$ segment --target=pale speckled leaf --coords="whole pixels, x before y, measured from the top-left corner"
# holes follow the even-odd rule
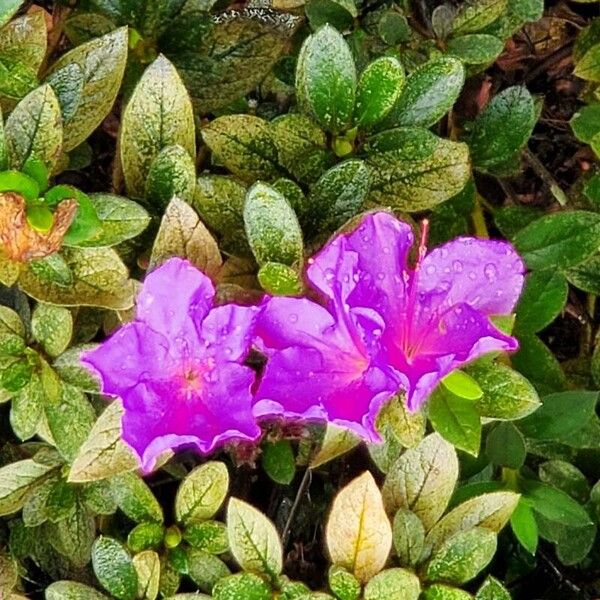
[[[460,59],[465,64],[478,66],[492,63],[502,52],[504,48],[503,41],[494,36],[485,34],[470,34],[457,37],[448,42],[448,52],[452,55]]]
[[[386,509],[390,514],[401,508],[409,509],[419,517],[427,530],[431,529],[443,513],[450,499],[458,478],[458,460],[455,449],[438,434],[430,434],[417,447],[407,450],[392,466],[386,478],[382,491]]]
[[[212,518],[219,509],[226,497],[229,485],[229,476],[225,464],[221,462],[211,461],[198,467],[189,473],[179,486],[175,501],[175,515],[178,522],[188,525],[205,521]]]
[[[1,247],[0,250],[0,283],[8,287],[12,286],[17,280],[21,271],[21,265],[5,256]]]
[[[507,589],[496,579],[490,576],[488,576],[477,592],[474,600],[511,600],[511,596]]]
[[[68,38],[72,45],[77,46],[90,41],[90,40],[107,34],[114,30],[115,24],[108,18],[103,15],[96,13],[79,13],[67,18],[63,24],[65,34]]]
[[[37,485],[43,482],[47,474],[51,472],[54,467],[35,462],[34,460],[28,459],[17,461],[0,468],[0,516],[11,514],[21,509],[29,492]]]
[[[111,479],[110,484],[112,495],[117,505],[129,518],[138,523],[145,522],[151,522],[162,523],[164,519],[162,507],[158,502],[151,490],[144,480],[136,474],[131,472],[125,472],[117,475]]]
[[[81,243],[80,247],[103,247],[114,246],[138,235],[150,224],[150,216],[144,208],[135,202],[122,197],[106,193],[98,193],[88,195],[101,222],[98,233],[88,240]]]
[[[300,103],[325,130],[338,134],[350,125],[354,110],[357,81],[356,69],[351,51],[342,34],[330,25],[325,25],[306,39],[298,56],[296,72],[296,92]]]
[[[419,578],[411,571],[400,568],[391,568],[383,571],[373,577],[366,585],[364,591],[364,600],[385,600],[389,599],[416,600],[420,597],[421,588]]]
[[[287,13],[279,12],[266,8],[249,7],[241,10],[232,10],[213,16],[211,30],[193,50],[177,52],[169,55],[177,67],[190,92],[196,109],[201,113],[212,112],[229,104],[254,88],[270,71],[272,67],[285,50],[301,21],[300,17]]]
[[[96,525],[94,517],[90,511],[78,500],[75,505],[75,509],[70,512],[67,516],[56,523],[48,522],[45,526],[46,533],[52,546],[61,554],[68,558],[75,567],[84,567],[90,561],[92,545],[96,534]]]
[[[150,260],[149,269],[155,268],[171,257],[176,256],[187,259],[199,269],[210,277],[215,276],[222,265],[222,259],[216,242],[191,206],[175,196],[167,207],[154,243]]]
[[[41,280],[63,286],[68,286],[72,284],[73,280],[73,275],[68,265],[60,253],[57,252],[41,259],[30,261],[29,266],[33,274]]]
[[[423,600],[472,600],[472,595],[464,590],[444,584],[433,584],[424,591]]]
[[[393,542],[400,566],[413,567],[419,562],[424,545],[425,533],[425,529],[421,521],[414,512],[405,509],[399,509],[394,516],[392,528],[393,534]]]
[[[15,19],[0,29],[0,56],[18,60],[37,73],[46,54],[47,38],[46,20],[43,9],[23,15]]]
[[[99,592],[95,589],[91,587],[81,583],[73,581],[56,581],[46,588],[45,593],[46,600],[108,600],[107,596]]]
[[[104,307],[121,310],[131,307],[134,301],[134,290],[133,281],[129,279],[127,269],[116,252],[109,248],[64,248],[61,253],[72,273],[74,279],[70,285],[60,285],[42,279],[36,275],[31,267],[24,267],[19,278],[19,285],[26,293],[41,302],[69,306],[83,305]]]
[[[38,83],[37,77],[35,71],[17,59],[0,56],[0,106],[4,111],[8,111],[12,110],[17,102],[37,87]]]
[[[18,570],[18,566],[16,560],[3,552],[0,555],[0,595],[4,596],[9,595],[12,589],[16,586],[19,577]]]
[[[145,187],[145,198],[152,206],[161,211],[165,208],[174,196],[191,203],[194,197],[196,174],[196,168],[191,156],[182,146],[174,145],[163,148],[150,166]]]
[[[495,553],[497,545],[497,536],[495,532],[489,529],[480,527],[475,527],[467,531],[462,531],[448,539],[434,552],[424,571],[425,579],[431,581],[445,581],[457,584],[463,584],[471,580],[484,568],[488,565]]]
[[[252,182],[258,179],[272,179],[281,174],[278,165],[278,152],[267,122],[255,115],[225,115],[214,120],[202,129],[202,137],[217,159],[235,175],[245,181]]]
[[[111,595],[119,600],[134,600],[137,595],[138,586],[137,575],[130,554],[121,543],[112,538],[102,535],[95,540],[92,550],[92,563],[94,572],[98,580]]]
[[[157,553],[149,549],[138,554],[133,557],[133,565],[137,573],[138,581],[138,598],[145,600],[155,600],[159,594],[160,572],[160,560]]]
[[[502,364],[481,361],[472,364],[466,368],[466,372],[474,378],[484,393],[482,397],[476,401],[477,409],[482,416],[490,418],[512,420],[523,418],[532,413],[540,406],[540,400],[538,394],[532,384],[518,372]]]
[[[310,468],[316,468],[346,453],[358,445],[361,441],[359,437],[348,429],[338,427],[328,422],[324,437],[316,453],[311,459],[309,464]]]
[[[75,483],[82,483],[105,479],[121,473],[137,469],[139,465],[138,460],[130,448],[121,440],[121,421],[123,410],[120,400],[114,400],[104,411],[97,420],[85,441],[79,449],[78,455],[73,462],[69,474],[69,481]]]
[[[202,550],[194,548],[186,548],[186,554],[188,574],[201,591],[211,591],[217,583],[230,575],[230,571],[226,564],[219,558]],[[263,579],[257,578],[261,581]]]
[[[49,85],[43,85],[33,91],[19,102],[6,121],[5,134],[11,168],[20,169],[28,159],[34,157],[42,161],[52,171],[60,155],[63,136],[60,108],[56,95]]]
[[[309,117],[300,113],[290,113],[280,116],[271,121],[269,125],[272,138],[278,150],[279,162],[290,173],[300,181],[313,182],[334,162],[332,152],[327,149],[327,140],[325,132]]]
[[[326,543],[332,562],[349,570],[362,583],[366,583],[383,568],[388,558],[392,544],[392,529],[384,508],[381,494],[371,474],[367,471],[343,488],[335,498],[326,527]]]
[[[82,352],[94,349],[98,345],[94,344],[85,344],[71,347],[59,356],[54,362],[52,366],[63,381],[79,388],[83,391],[93,393],[98,393],[101,388],[101,384],[100,377],[83,366],[80,360]]]
[[[18,10],[25,0],[3,0],[3,2],[0,6],[0,27],[7,23]]]
[[[271,186],[258,182],[249,189],[246,198],[243,214],[247,238],[257,262],[261,265],[267,262],[277,262],[288,265],[292,265],[301,261],[303,254],[303,247],[302,232],[295,213],[286,198]]]
[[[22,319],[17,312],[7,306],[0,305],[0,334],[8,333],[16,335],[20,337],[24,337],[25,331]]]
[[[458,98],[465,80],[465,71],[461,61],[453,57],[444,56],[432,60],[420,66],[409,75],[398,99],[388,116],[382,124],[382,128],[387,128],[400,126],[413,127],[429,127],[441,119],[450,109]]]
[[[146,178],[152,163],[164,147],[174,145],[180,145],[195,159],[195,126],[192,105],[188,94],[174,66],[164,56],[159,56],[146,70],[136,87],[126,107],[122,118],[120,137],[120,158],[127,190],[129,195],[142,198],[144,194]]]
[[[480,31],[497,19],[505,12],[507,5],[507,0],[467,0],[461,3],[455,15],[453,22],[453,32],[456,36]]]
[[[41,344],[47,354],[53,357],[55,357],[62,353],[69,345],[73,331],[73,320],[71,312],[66,308],[40,303],[39,303],[33,312],[31,324],[32,332],[37,341]]]
[[[69,151],[81,144],[100,124],[108,114],[117,96],[124,74],[127,58],[128,28],[121,28],[117,30],[78,46],[62,56],[52,66],[46,77],[46,82],[52,86],[61,106],[63,118],[63,151]]]
[[[428,553],[440,547],[442,543],[461,531],[465,531],[475,527],[482,527],[498,533],[507,523],[520,498],[519,494],[509,491],[499,491],[480,495],[469,499],[456,507],[443,517],[431,530],[428,534],[425,541],[425,552]]]
[[[281,573],[283,562],[283,549],[276,529],[272,522],[260,511],[248,504],[236,498],[230,498],[227,510],[227,529],[230,549],[235,559],[244,570],[268,576],[272,580]]]
[[[426,129],[400,128],[383,132],[371,138],[366,147],[368,155],[366,161],[371,170],[371,189],[370,198],[379,204],[403,211],[414,212],[429,209],[459,193],[467,183],[471,174],[467,144],[439,138]]]
[[[376,124],[388,115],[394,106],[400,95],[405,81],[404,69],[401,62],[392,56],[383,56],[370,63],[362,73],[358,82],[355,112],[355,121],[358,126],[368,128]]]

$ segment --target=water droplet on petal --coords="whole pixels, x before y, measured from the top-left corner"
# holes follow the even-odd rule
[[[298,320],[298,315],[296,314],[290,314],[289,317],[289,321],[292,323],[296,323]]]
[[[477,279],[477,275],[474,271],[470,271],[468,275],[469,279],[472,279],[470,280],[475,281]]]
[[[462,272],[463,268],[463,264],[461,261],[457,260],[456,259],[453,263],[453,268],[456,273]]]
[[[426,274],[431,275],[433,275],[436,271],[436,267],[433,265],[428,265],[426,269]]]
[[[495,265],[491,263],[489,263],[485,266],[484,271],[484,273],[486,277],[489,281],[493,281],[496,279],[497,275],[497,269]]]
[[[379,272],[377,275],[378,279],[381,280],[385,279],[385,273],[383,272]]]

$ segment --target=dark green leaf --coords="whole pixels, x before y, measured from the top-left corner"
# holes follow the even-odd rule
[[[486,65],[492,62],[502,53],[504,46],[503,41],[494,36],[485,34],[472,34],[468,35],[464,35],[451,39],[448,43],[448,52],[452,55],[458,58],[464,63],[470,65]]]
[[[518,469],[524,464],[526,456],[526,449],[524,437],[517,428],[510,422],[501,422],[493,428],[486,440],[486,455],[492,463],[498,466],[514,469]]]
[[[600,104],[593,104],[591,105],[582,107],[572,118],[570,122],[571,126],[576,137],[581,141],[589,144],[597,134],[600,133]]]
[[[263,445],[262,452],[262,467],[272,480],[283,485],[289,485],[294,479],[296,468],[293,450],[289,441],[283,440],[276,442],[268,442]]]
[[[119,508],[131,519],[136,522],[152,521],[153,522],[162,523],[163,519],[163,512],[161,507],[148,486],[142,479],[133,473],[124,473],[111,478],[111,487],[114,498]]]
[[[576,467],[568,462],[560,460],[550,460],[540,465],[539,470],[539,477],[541,481],[563,491],[579,502],[584,503],[588,501],[590,494],[590,486],[584,474]]]
[[[458,34],[473,33],[481,30],[501,16],[507,6],[507,0],[464,0],[460,5],[453,22],[453,33]]]
[[[354,19],[357,15],[357,9],[353,0],[309,0],[305,5],[305,12],[313,30],[317,30],[325,24],[330,24],[338,30],[343,31],[349,28],[352,24]]]
[[[158,155],[152,162],[149,169],[145,187],[145,197],[149,203],[159,211],[163,211],[174,196],[191,203],[194,197],[196,174],[195,164],[190,155],[182,146],[174,145],[163,148]]]
[[[529,501],[521,498],[511,517],[510,521],[512,530],[515,536],[520,543],[530,554],[534,555],[536,551],[538,543],[538,529],[535,517]]]

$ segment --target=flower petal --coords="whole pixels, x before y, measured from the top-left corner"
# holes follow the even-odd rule
[[[161,333],[171,340],[176,336],[195,337],[192,319],[201,320],[208,312],[214,299],[215,291],[211,280],[188,261],[178,258],[172,258],[147,275],[137,299],[137,319],[145,323],[155,331]]]
[[[214,357],[218,361],[233,361],[238,362],[244,359],[248,352],[252,343],[259,314],[261,313],[263,307],[255,306],[242,306],[230,304],[213,308],[198,326],[199,336],[204,342],[208,343],[207,354]]]
[[[160,377],[162,373],[170,370],[172,363],[169,353],[168,342],[163,336],[140,323],[134,322],[124,326],[96,348],[83,354],[81,358],[82,363],[98,372],[103,382],[102,391],[107,394],[120,395],[125,391],[135,386],[142,380],[152,377]]]
[[[440,381],[450,372],[487,353],[498,351],[515,351],[519,345],[516,339],[503,333],[494,327],[486,316],[473,308],[468,304],[458,304],[442,315],[440,326],[425,333],[420,352],[411,363],[400,364],[396,358],[394,367],[408,376],[411,389],[407,390],[407,405],[410,410],[416,410],[424,403]]]
[[[396,219],[392,214],[385,212],[378,212],[367,215],[355,231],[346,236],[348,249],[358,253],[359,257],[358,265],[360,279],[348,300],[350,306],[365,306],[377,310],[388,324],[402,311],[404,305],[408,278],[408,256],[414,240],[413,234],[409,225]]]
[[[441,293],[443,305],[447,308],[460,303],[466,303],[487,315],[500,314],[509,314],[513,309],[522,290],[525,268],[523,262],[512,246],[508,242],[485,240],[464,237],[454,240],[431,251],[423,260],[418,286],[420,293],[427,294],[436,292]]]

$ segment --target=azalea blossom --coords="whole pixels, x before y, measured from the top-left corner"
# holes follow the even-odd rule
[[[426,225],[414,268],[409,265],[409,255],[414,239],[410,226],[385,212],[367,214],[355,230],[338,236],[315,257],[307,271],[307,278],[326,299],[325,307],[311,301],[288,298],[273,298],[260,318],[257,331],[269,360],[258,391],[255,412],[259,417],[272,413],[291,417],[322,418],[350,428],[371,440],[379,439],[373,423],[383,402],[398,391],[405,391],[408,409],[417,410],[447,374],[485,353],[516,350],[518,341],[497,329],[488,318],[493,315],[509,314],[513,309],[523,287],[524,265],[512,246],[505,242],[459,238],[427,253],[425,245]]]
[[[144,472],[152,470],[157,457],[166,450],[191,445],[202,453],[208,453],[216,447],[233,440],[253,440],[261,433],[251,412],[251,388],[255,378],[254,371],[242,364],[249,350],[257,317],[261,309],[230,304],[213,307],[215,291],[210,279],[184,259],[173,258],[169,260],[146,277],[137,301],[136,319],[123,327],[94,350],[83,355],[82,361],[101,376],[104,393],[122,398],[124,409],[122,424],[124,441],[139,455]]]

